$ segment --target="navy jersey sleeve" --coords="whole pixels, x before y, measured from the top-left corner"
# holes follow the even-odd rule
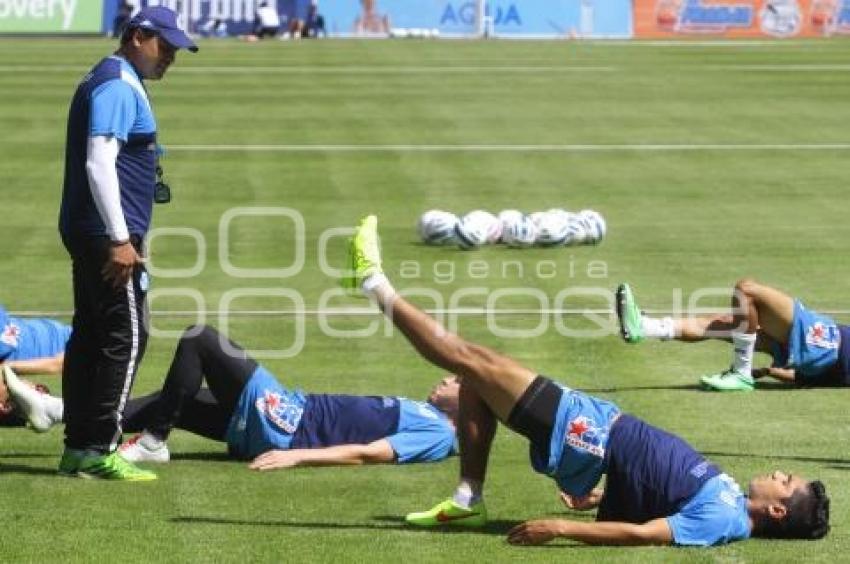
[[[445,416],[427,403],[401,399],[401,409],[398,428],[397,432],[387,438],[396,455],[396,462],[405,463],[436,461],[444,459],[453,452],[455,435],[453,427]]]
[[[137,103],[133,88],[128,82],[121,80],[111,80],[96,88],[92,94],[91,101],[91,120],[89,132],[90,136],[112,136],[126,142],[137,116]]]

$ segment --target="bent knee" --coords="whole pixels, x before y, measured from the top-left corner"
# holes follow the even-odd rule
[[[181,344],[186,344],[194,342],[205,342],[214,339],[218,339],[219,335],[218,331],[209,325],[194,324],[185,328],[180,340]]]
[[[736,292],[739,292],[749,297],[756,297],[759,293],[762,285],[753,278],[742,278],[736,282],[735,287]]]

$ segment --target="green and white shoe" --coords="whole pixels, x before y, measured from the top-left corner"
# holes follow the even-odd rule
[[[341,281],[342,287],[352,291],[359,291],[364,281],[371,275],[382,273],[380,246],[377,230],[377,217],[373,214],[362,219],[356,230],[354,235],[349,241],[347,265],[348,269]]]
[[[427,511],[408,514],[405,518],[406,522],[412,525],[423,527],[454,526],[471,527],[480,527],[485,525],[487,521],[487,513],[483,500],[473,504],[469,509],[459,505],[452,499],[447,499]]]
[[[83,457],[78,466],[77,475],[84,478],[126,481],[149,481],[157,479],[156,473],[139,468],[119,455],[118,450],[109,454],[97,455],[90,455]]]
[[[755,385],[755,381],[751,375],[745,375],[731,368],[726,371],[719,374],[703,376],[699,379],[705,388],[716,391],[741,391],[745,392],[752,391]]]
[[[81,450],[65,448],[58,467],[57,471],[59,475],[69,477],[77,477],[80,464],[85,456],[85,451]]]
[[[619,285],[616,292],[616,305],[620,328],[622,338],[628,343],[637,343],[642,341],[644,337],[641,322],[642,314],[635,300],[631,289],[628,284],[624,283]]]

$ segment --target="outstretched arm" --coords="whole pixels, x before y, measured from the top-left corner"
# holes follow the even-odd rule
[[[754,378],[762,378],[766,376],[771,377],[781,382],[788,383],[795,383],[795,370],[791,369],[776,367],[764,367],[762,368],[755,369],[751,372]]]
[[[55,356],[24,360],[6,361],[6,364],[19,375],[58,375],[62,373],[64,358],[64,353],[60,353]]]
[[[581,522],[557,519],[528,521],[511,529],[508,534],[508,543],[520,545],[536,545],[545,543],[559,537],[571,539],[594,545],[663,545],[672,543],[672,533],[666,518],[659,518],[640,524],[620,522]]]
[[[259,455],[248,467],[252,469],[263,471],[281,468],[289,468],[304,466],[353,465],[386,463],[391,462],[395,459],[395,454],[388,440],[381,439],[368,444],[349,444],[313,449],[272,450]]]

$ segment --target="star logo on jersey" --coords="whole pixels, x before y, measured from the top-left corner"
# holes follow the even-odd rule
[[[805,341],[809,345],[827,349],[839,349],[840,334],[836,325],[826,325],[821,322],[817,322],[808,328]]]
[[[569,435],[576,435],[580,436],[587,432],[590,428],[585,420],[581,418],[570,422],[570,426]]]
[[[585,451],[597,457],[604,457],[605,451],[604,445],[607,441],[607,430],[601,427],[596,426],[594,420],[586,416],[580,416],[569,422],[569,427],[566,442],[571,446],[577,449]]]
[[[17,325],[9,323],[11,324],[7,324],[3,331],[0,335],[0,342],[10,347],[17,348],[20,335],[20,329]]]
[[[297,428],[303,413],[303,409],[302,405],[277,392],[269,390],[265,390],[262,396],[257,399],[255,405],[257,409],[261,414],[265,415],[270,422],[285,432],[290,434],[295,432]]]

